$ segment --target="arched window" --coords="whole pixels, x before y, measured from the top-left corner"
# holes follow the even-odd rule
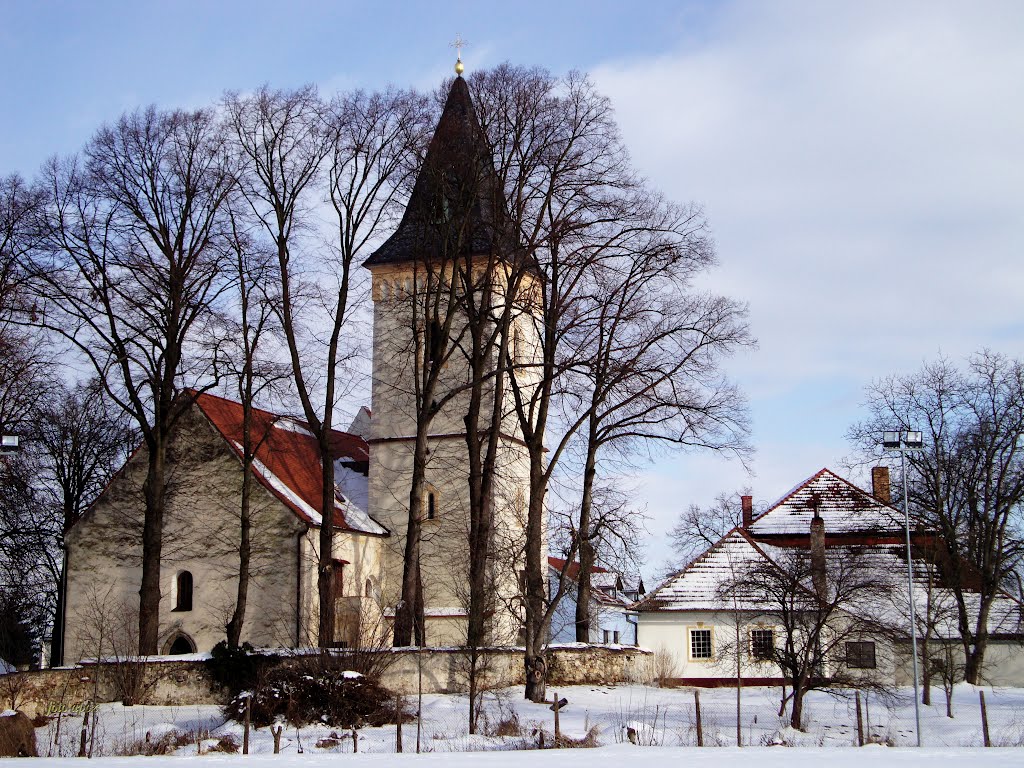
[[[364,595],[367,599],[373,597],[373,586],[371,578],[367,578],[365,582]]]
[[[192,574],[188,571],[180,571],[176,578],[176,592],[175,611],[192,611],[193,589],[193,579]]]

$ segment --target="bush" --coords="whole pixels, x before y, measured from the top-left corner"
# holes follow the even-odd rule
[[[262,684],[250,690],[240,691],[233,696],[226,709],[225,716],[240,721],[244,719],[246,698],[251,697],[250,721],[258,727],[269,725],[282,718],[295,727],[319,722],[333,727],[350,728],[366,725],[377,726],[395,722],[401,714],[396,710],[395,696],[373,679],[340,668],[320,659],[302,664],[279,665],[267,670]]]
[[[279,656],[257,652],[250,643],[245,643],[235,648],[230,648],[225,641],[221,641],[212,649],[211,658],[206,664],[211,676],[218,684],[227,689],[233,698],[243,691],[257,689],[269,670],[279,664],[281,660]]]

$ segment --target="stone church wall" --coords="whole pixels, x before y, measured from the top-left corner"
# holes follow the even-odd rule
[[[0,677],[0,707],[22,710],[31,717],[43,713],[81,712],[95,696],[100,703],[118,701],[116,671],[109,665],[78,667],[17,673]],[[653,654],[643,649],[575,645],[549,649],[550,686],[587,684],[646,683],[653,679]],[[461,693],[467,690],[465,652],[459,649],[426,648],[422,650],[380,651],[394,657],[383,673],[382,682],[389,690],[407,695],[416,693],[421,669],[423,693]],[[223,703],[226,695],[212,681],[202,660],[165,661],[143,663],[145,697],[141,704],[180,706]],[[507,687],[524,684],[521,648],[484,649],[482,667],[486,686]]]
[[[195,407],[179,424],[169,455],[169,480],[161,567],[160,650],[166,653],[174,639],[184,634],[198,651],[207,651],[222,638],[233,607],[237,586],[239,519],[242,475],[240,461]],[[141,533],[144,510],[142,484],[147,470],[144,450],[138,451],[116,477],[106,492],[68,536],[68,570],[66,664],[99,655],[129,653],[137,635],[138,592],[141,581]],[[296,637],[296,576],[304,525],[261,485],[254,484],[251,504],[253,549],[244,638],[258,645],[293,645]],[[177,610],[178,575],[184,570],[192,574],[192,610]]]

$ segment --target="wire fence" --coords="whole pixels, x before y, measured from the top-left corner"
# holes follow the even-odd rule
[[[687,746],[697,747],[777,745],[855,747],[862,744],[913,746],[917,741],[913,702],[908,693],[883,695],[857,691],[815,692],[805,699],[800,730],[791,727],[791,702],[780,711],[781,688],[751,688],[742,690],[737,711],[736,689],[665,689],[642,686],[602,687],[575,686],[562,692],[548,691],[563,702],[556,715],[552,702],[536,704],[522,700],[521,688],[488,692],[481,703],[476,733],[469,733],[467,696],[425,695],[420,710],[418,697],[407,697],[398,702],[405,715],[401,724],[343,730],[325,725],[283,726],[280,730],[252,727],[246,740],[244,725],[227,719],[219,706],[142,706],[100,705],[87,720],[82,712],[69,712],[37,729],[37,748],[41,756],[74,756],[85,747],[94,756],[138,754],[195,754],[242,751],[247,740],[249,753],[388,753],[494,751],[632,743],[638,747]],[[942,690],[922,712],[922,742],[924,746],[1024,746],[1024,689],[980,689],[963,685],[956,690],[951,703],[953,717],[948,717]]]

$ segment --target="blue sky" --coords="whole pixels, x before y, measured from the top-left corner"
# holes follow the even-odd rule
[[[985,346],[1019,357],[1024,353],[1024,44],[1024,4],[1017,2],[808,2],[367,3],[317,2],[17,3],[0,0],[0,104],[0,171],[30,175],[50,153],[75,151],[101,122],[139,105],[188,106],[207,104],[229,89],[316,83],[323,91],[391,83],[431,89],[450,73],[454,55],[448,44],[458,31],[470,43],[462,55],[469,69],[503,62],[588,71],[614,103],[633,159],[654,184],[676,199],[702,202],[715,232],[721,265],[703,284],[748,302],[759,349],[730,362],[729,369],[750,396],[757,453],[750,476],[740,465],[711,456],[662,456],[637,476],[637,499],[650,515],[649,572],[666,557],[663,534],[683,504],[709,502],[716,493],[750,485],[760,502],[773,499],[824,465],[838,469],[849,449],[842,436],[859,411],[863,385],[890,372],[907,373],[942,353],[957,360]]]

